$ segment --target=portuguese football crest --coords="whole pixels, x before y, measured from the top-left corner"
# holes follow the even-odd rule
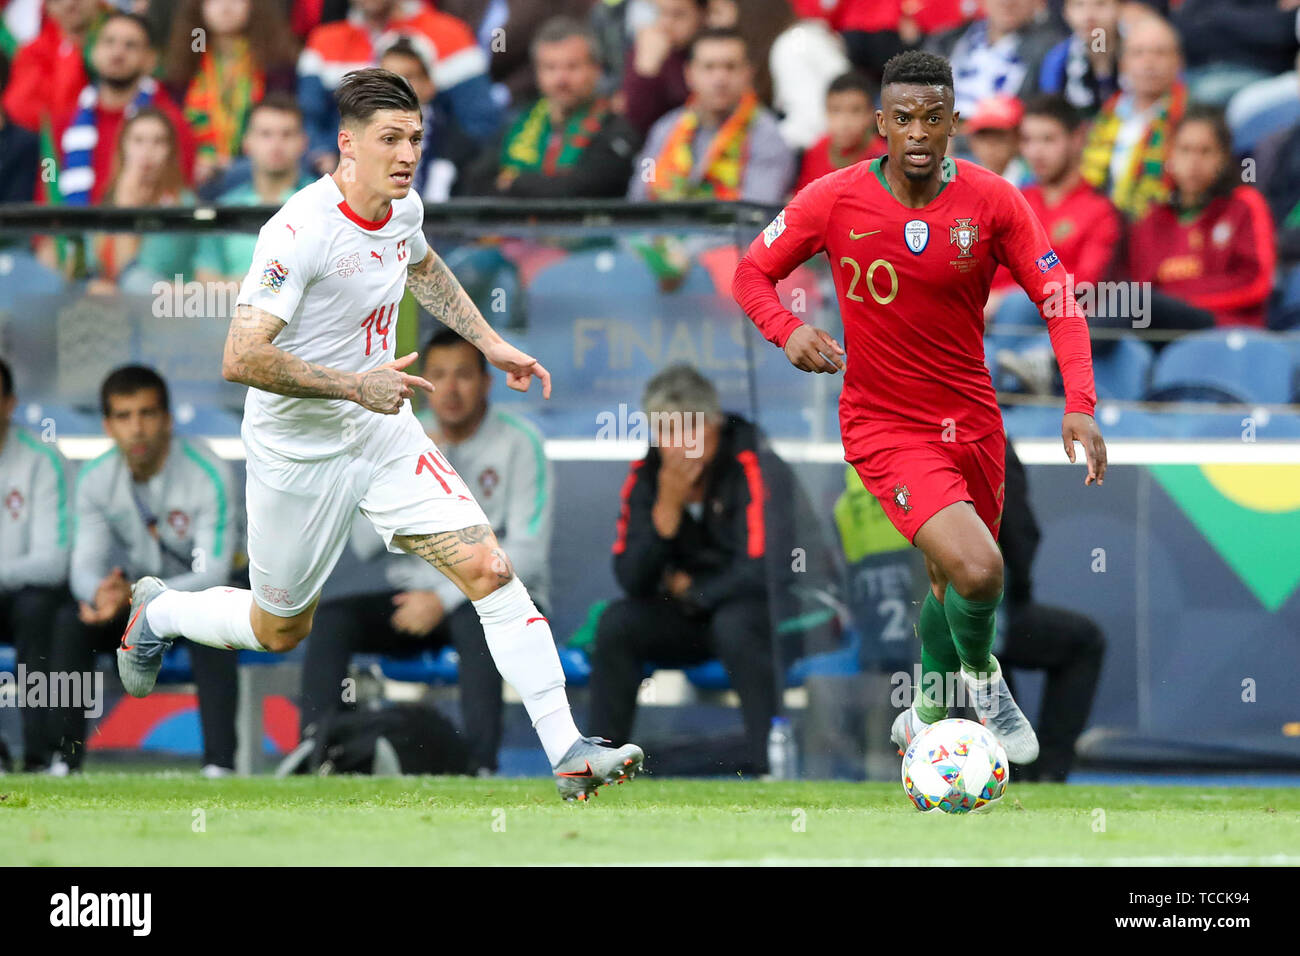
[[[972,248],[979,238],[978,226],[971,223],[971,218],[956,218],[955,225],[950,227],[950,244],[956,244],[959,250],[958,258],[969,258],[973,256]]]
[[[897,483],[892,491],[894,503],[905,513],[910,512],[913,507],[909,504],[910,490],[905,486]]]

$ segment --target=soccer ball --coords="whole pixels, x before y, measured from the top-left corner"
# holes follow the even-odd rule
[[[1008,779],[1008,759],[1004,749],[993,734],[982,725],[966,719],[945,719],[935,723],[913,739],[904,756],[902,764],[902,783],[909,800],[921,811],[960,814],[985,808],[998,801],[1004,795]]]

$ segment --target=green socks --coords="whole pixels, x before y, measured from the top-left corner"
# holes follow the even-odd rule
[[[915,693],[914,706],[921,720],[930,723],[947,718],[946,686],[948,675],[956,672],[960,662],[947,620],[944,607],[935,597],[932,590],[928,592],[919,614],[918,631],[921,641],[921,682]]]
[[[995,638],[995,612],[1001,597],[991,601],[969,600],[958,594],[950,584],[946,590],[943,609],[957,655],[964,670],[971,674],[987,674],[995,668],[990,654]]]

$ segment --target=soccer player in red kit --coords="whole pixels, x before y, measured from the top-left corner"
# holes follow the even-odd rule
[[[922,681],[910,708],[898,716],[891,735],[901,750],[927,725],[947,716],[949,675],[957,672],[981,721],[998,735],[1013,763],[1032,763],[1038,752],[1037,735],[1012,698],[991,651],[1004,568],[996,541],[1003,500],[1006,437],[983,352],[983,309],[997,265],[1004,264],[1045,316],[1066,391],[1062,436],[1068,459],[1075,462],[1075,441],[1084,445],[1088,468],[1085,484],[1101,483],[1106,469],[1106,448],[1093,416],[1095,401],[1087,325],[1066,284],[1066,275],[1041,225],[1019,192],[994,172],[944,155],[956,125],[951,67],[943,57],[912,50],[886,63],[877,125],[888,144],[888,155],[826,175],[801,191],[751,245],[736,269],[732,293],[759,329],[802,371],[834,373],[847,367],[839,410],[845,455],[897,528],[924,553],[932,587],[921,609]],[[817,252],[825,252],[832,264],[848,350],[828,333],[805,324],[782,306],[773,286]]]

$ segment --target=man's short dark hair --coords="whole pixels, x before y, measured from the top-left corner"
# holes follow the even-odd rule
[[[545,21],[534,35],[530,44],[530,55],[535,61],[538,47],[556,44],[578,36],[585,40],[588,50],[589,56],[593,62],[599,62],[599,43],[594,30],[584,21],[568,16],[555,16]]]
[[[367,122],[377,111],[389,109],[420,113],[421,109],[417,96],[406,79],[392,72],[376,68],[367,68],[346,73],[335,94],[342,123],[346,124],[350,121]]]
[[[147,42],[150,46],[154,46],[153,35],[149,22],[142,15],[122,10],[112,10],[103,18],[96,33],[102,33],[104,27],[116,20],[126,20],[135,24],[144,34]]]
[[[106,418],[110,415],[110,399],[115,396],[133,395],[141,391],[151,389],[157,392],[162,409],[170,414],[170,404],[169,391],[165,381],[158,372],[148,366],[138,365],[128,365],[116,369],[105,378],[101,386],[100,395],[101,414]]]
[[[1062,96],[1058,94],[1041,94],[1032,98],[1026,103],[1023,116],[1027,117],[1032,116],[1048,118],[1058,123],[1069,133],[1075,132],[1083,122],[1083,118],[1079,111]]]
[[[302,108],[294,97],[284,91],[272,91],[267,94],[249,110],[246,128],[251,127],[253,118],[259,111],[268,110],[295,115],[301,127],[304,123]]]
[[[13,380],[11,370],[7,362],[2,358],[0,358],[0,398],[10,398],[13,394]]]
[[[421,352],[421,365],[427,362],[430,352],[435,349],[451,347],[461,345],[469,346],[476,354],[480,370],[486,374],[488,369],[488,365],[485,355],[475,346],[452,329],[444,327],[433,335],[427,342]]]
[[[949,90],[953,90],[953,78],[951,66],[948,60],[935,54],[917,50],[911,50],[896,55],[886,62],[882,75],[881,88],[893,84],[932,86],[941,86]]]
[[[855,70],[851,70],[834,78],[827,89],[827,95],[848,92],[858,92],[865,96],[869,103],[875,104],[875,94],[870,79],[864,74]]]
[[[710,27],[702,30],[693,38],[689,46],[688,60],[694,60],[699,45],[706,42],[723,41],[734,41],[740,44],[747,60],[749,59],[749,52],[747,43],[743,35],[737,29],[720,27]]]

